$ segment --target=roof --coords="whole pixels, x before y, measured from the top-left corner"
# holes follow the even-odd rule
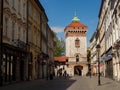
[[[88,27],[81,23],[79,18],[76,16],[74,16],[71,23],[67,26],[66,27],[64,30],[64,31],[69,30],[77,30],[75,29],[80,30],[85,30],[85,32],[88,28]]]
[[[70,27],[87,27],[85,25],[79,22],[75,22],[73,21],[67,26]]]
[[[61,56],[57,57],[54,57],[54,61],[62,62],[66,62],[67,59],[69,59],[65,56]]]
[[[85,25],[80,23],[80,19],[75,15],[72,20],[72,22],[67,26],[70,27],[68,26],[73,27],[84,27]]]

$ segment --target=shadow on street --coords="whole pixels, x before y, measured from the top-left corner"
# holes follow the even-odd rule
[[[23,82],[7,85],[6,85],[2,87],[0,87],[0,90],[67,90],[67,88],[71,86],[76,80],[70,79],[66,79],[62,77],[63,78],[55,78],[52,80],[43,80],[39,79],[41,80],[36,80],[27,82]]]

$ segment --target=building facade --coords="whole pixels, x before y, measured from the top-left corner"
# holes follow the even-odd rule
[[[96,53],[97,55],[96,50],[96,45],[97,45],[95,36],[96,34],[96,33],[95,31],[91,39],[90,40],[90,48],[91,54],[90,59],[91,63],[90,61],[91,65],[91,73],[92,75],[96,75],[97,73],[97,64],[96,57],[97,59],[96,55],[97,57]]]
[[[4,0],[3,9],[3,34],[2,36],[3,40],[2,47],[3,45],[2,52],[2,66],[3,80],[3,84],[5,83],[9,83],[17,81],[22,81],[27,79],[27,63],[26,54],[27,56],[26,48],[27,48],[26,44],[26,40],[27,24],[26,10],[27,0],[21,1],[23,0]]]
[[[3,84],[7,84],[15,82],[23,81],[28,80],[34,80],[40,78],[46,79],[49,75],[48,68],[50,67],[49,62],[52,62],[53,58],[53,46],[54,40],[53,42],[54,35],[51,29],[48,24],[48,19],[47,17],[44,9],[39,1],[39,0],[0,0],[0,47],[0,49],[2,45],[2,48],[0,52],[0,85]],[[51,39],[50,45],[48,47],[48,38]],[[2,2],[3,1],[3,5]],[[50,56],[50,60],[49,58]]]
[[[82,75],[80,76],[86,75],[88,67],[87,69],[87,43],[86,38],[87,28],[88,30],[87,26],[84,25],[80,23],[79,19],[76,15],[72,20],[72,22],[67,26],[66,27],[64,31],[65,32],[66,40],[66,57],[68,58],[68,62],[69,66],[68,65],[67,71],[70,76],[74,76],[75,74]]]
[[[32,60],[28,61],[32,63],[31,64],[30,68],[31,68],[30,70],[31,74],[29,78],[33,79],[37,79],[38,72],[37,71],[38,65],[37,61],[37,57],[40,53],[41,52],[40,49],[40,20],[41,22],[40,17],[41,9],[39,7],[38,3],[36,1],[38,0],[29,0],[28,5],[28,36],[29,34],[28,38],[28,42],[30,47],[30,52],[31,56],[30,54],[31,58],[30,59]]]
[[[2,66],[1,68],[2,64],[2,38],[3,26],[3,0],[0,0],[0,86],[2,86]]]
[[[96,32],[100,34],[97,35],[97,38],[99,38],[99,40],[97,44],[100,44],[101,47],[100,52],[100,60],[103,65],[103,69],[102,69],[103,71],[101,73],[103,72],[103,75],[106,77],[113,79],[117,81],[120,81],[120,62],[119,64],[120,56],[119,58],[120,54],[119,51],[120,47],[120,43],[119,45],[120,39],[120,25],[119,27],[120,19],[120,1],[118,0],[105,0],[103,1],[102,1],[100,10],[99,15],[99,19],[98,26]]]

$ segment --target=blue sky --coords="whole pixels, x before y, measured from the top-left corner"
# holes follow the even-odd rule
[[[98,21],[98,16],[100,8],[101,2],[101,0],[40,0],[41,3],[45,10],[47,16],[49,20],[49,22],[48,23],[50,27],[51,27],[54,32],[56,32],[58,37],[60,37],[65,38],[64,33],[64,29],[67,25],[71,23],[71,21],[74,16],[75,11],[77,12],[77,16],[79,17],[81,23],[86,24],[84,25],[88,26],[87,39],[87,41],[89,41],[92,35],[96,29]]]

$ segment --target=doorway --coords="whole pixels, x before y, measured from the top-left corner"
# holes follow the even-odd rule
[[[74,66],[74,75],[82,76],[82,74],[83,66]]]

